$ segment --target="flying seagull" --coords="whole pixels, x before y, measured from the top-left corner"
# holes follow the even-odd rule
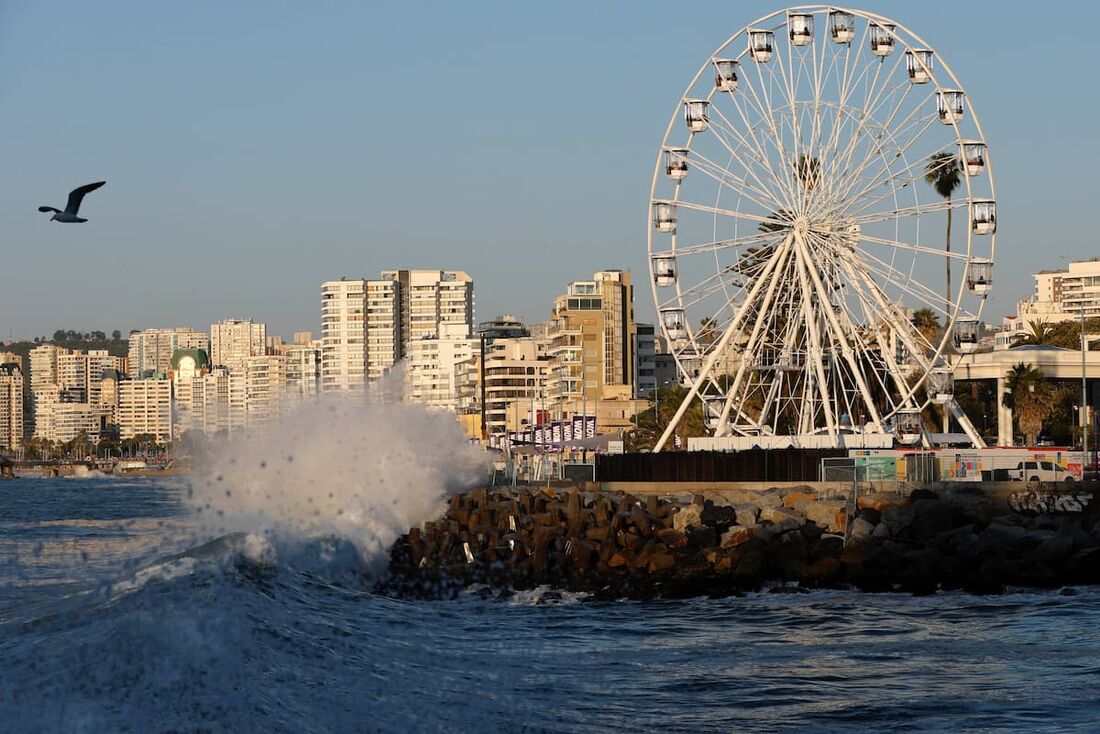
[[[50,221],[57,221],[65,223],[82,223],[88,220],[77,216],[80,206],[85,195],[105,185],[106,181],[100,181],[79,187],[70,192],[65,210],[62,211],[50,206],[41,206],[37,209],[41,212],[55,212]]]

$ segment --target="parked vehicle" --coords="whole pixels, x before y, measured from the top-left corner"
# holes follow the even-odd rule
[[[1071,482],[1075,481],[1074,476],[1066,471],[1062,466],[1050,461],[1036,461],[1031,460],[1019,462],[1014,472],[1014,479],[1018,481],[1039,482],[1056,482],[1060,481]]]

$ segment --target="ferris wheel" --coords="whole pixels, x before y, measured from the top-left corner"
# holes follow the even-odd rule
[[[997,214],[989,151],[969,94],[932,46],[896,21],[877,14],[828,6],[802,6],[774,12],[739,30],[705,61],[679,101],[664,136],[654,171],[647,227],[651,284],[661,326],[688,394],[654,450],[660,451],[689,407],[701,400],[705,423],[724,448],[756,446],[877,446],[929,442],[920,414],[931,403],[943,405],[977,448],[983,441],[954,399],[952,361],[977,349],[983,305],[991,290]]]

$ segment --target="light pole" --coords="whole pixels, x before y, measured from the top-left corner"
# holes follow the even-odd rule
[[[1081,300],[1079,304],[1080,318],[1081,380],[1081,408],[1079,412],[1081,421],[1082,439],[1082,477],[1084,472],[1084,467],[1088,462],[1088,407],[1087,384],[1087,372],[1085,322],[1084,281],[1082,278],[1081,295]],[[1060,258],[1067,263],[1067,275],[1071,261],[1065,256],[1061,254]]]

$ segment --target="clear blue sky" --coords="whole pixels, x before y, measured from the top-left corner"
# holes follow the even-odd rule
[[[231,315],[265,320],[274,334],[319,327],[319,282],[341,276],[370,276],[395,267],[460,267],[476,278],[479,319],[507,311],[531,320],[544,318],[565,283],[606,267],[630,268],[644,285],[648,180],[665,125],[685,85],[712,50],[745,23],[782,5],[762,2],[374,2],[340,3],[146,2],[59,3],[36,0],[0,0],[0,339],[51,333],[56,327],[105,330],[208,323]],[[1083,3],[881,2],[865,7],[894,17],[933,43],[963,81],[980,113],[994,155],[999,193],[997,288],[989,316],[994,321],[1032,288],[1031,271],[1060,265],[1058,253],[1078,258],[1100,254],[1095,228],[1098,157],[1095,43],[1079,24],[1095,12]],[[71,186],[103,178],[109,185],[87,199],[87,225],[51,225],[35,206],[63,203]],[[639,317],[651,315],[648,289],[638,288]]]

